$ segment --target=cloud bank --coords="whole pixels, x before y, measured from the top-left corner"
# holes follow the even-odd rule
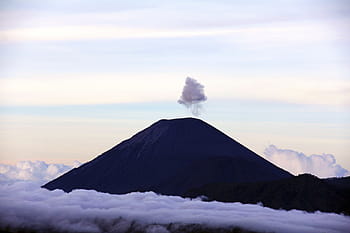
[[[204,93],[204,86],[195,80],[195,79],[188,77],[186,79],[185,85],[183,89],[182,94],[179,100],[178,101],[179,104],[183,104],[184,105],[189,109],[190,109],[193,115],[197,116],[200,114],[201,108],[202,108],[201,103],[207,100],[207,98]]]
[[[49,191],[39,187],[48,180],[74,167],[62,164],[48,164],[42,161],[24,161],[13,166],[0,164],[0,176],[10,182],[0,182],[0,210],[6,210],[0,212],[0,230],[7,228],[16,230],[20,228],[48,232],[125,232],[130,231],[153,232],[182,232],[195,224],[203,228],[207,227],[211,228],[230,229],[236,227],[259,232],[277,232],[290,233],[295,232],[314,233],[322,231],[333,233],[346,232],[350,226],[350,217],[335,214],[318,212],[314,213],[307,213],[296,210],[288,211],[271,209],[258,205],[235,203],[205,202],[198,199],[192,200],[179,197],[158,195],[152,192],[140,193],[136,192],[122,195],[116,195],[101,193],[91,190],[76,190],[70,193],[65,193],[61,190]]]
[[[313,233],[325,232],[330,233],[346,232],[350,227],[350,217],[335,214],[318,212],[314,213],[307,213],[295,210],[289,211],[275,210],[258,205],[235,203],[205,202],[198,199],[192,200],[174,196],[166,196],[158,195],[152,192],[142,193],[132,193],[121,195],[114,195],[88,190],[76,190],[70,193],[65,193],[61,190],[49,191],[45,189],[41,189],[38,185],[28,181],[9,184],[0,185],[0,209],[5,211],[0,211],[0,229],[7,227],[11,229],[21,228],[39,230],[43,232],[123,232],[134,231],[142,229],[142,232],[182,232],[177,229],[182,225],[195,224],[211,227],[226,228],[236,226],[249,230],[262,232],[290,233],[294,232]]]
[[[321,178],[334,177],[341,177],[350,175],[349,171],[345,169],[336,163],[335,157],[331,154],[323,154],[319,155],[315,154],[308,156],[300,152],[288,149],[282,149],[278,148],[274,145],[270,145],[265,149],[264,154],[265,158],[271,162],[295,175],[305,173],[309,173],[317,176]]]
[[[72,166],[61,164],[48,164],[42,161],[21,161],[14,165],[0,164],[0,181],[4,182],[5,181],[19,180],[30,181],[48,181],[53,179],[73,168],[79,166],[80,162],[76,161]]]

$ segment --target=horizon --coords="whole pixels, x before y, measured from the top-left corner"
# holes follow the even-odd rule
[[[27,161],[37,162],[44,162],[48,164],[58,165],[67,167],[78,163],[83,164],[95,158],[120,143],[132,137],[136,134],[158,122],[163,120],[172,121],[170,120],[191,119],[199,120],[213,127],[240,144],[251,150],[261,157],[267,160],[277,166],[280,167],[294,175],[298,175],[308,173],[315,175],[321,178],[336,177],[349,176],[350,172],[336,160],[336,157],[331,154],[304,154],[303,152],[294,150],[291,148],[279,148],[272,144],[267,144],[262,153],[257,152],[253,149],[246,145],[236,138],[233,138],[230,134],[216,126],[211,124],[198,116],[182,116],[184,117],[162,118],[150,123],[141,129],[135,129],[134,134],[122,139],[114,144],[109,146],[102,151],[92,156],[89,160],[83,161],[73,158],[67,162],[57,160],[53,161],[36,159],[32,160],[21,160],[9,163],[5,162],[2,162],[3,166],[9,165],[14,168],[20,164]],[[37,169],[28,165],[23,169]],[[7,176],[6,171],[3,175]]]

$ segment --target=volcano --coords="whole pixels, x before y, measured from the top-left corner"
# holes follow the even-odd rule
[[[70,171],[42,186],[50,190],[59,189],[69,192],[75,189],[88,189],[115,194],[122,194],[137,191],[153,191],[157,193],[169,195],[183,195],[186,191],[212,183],[240,183],[269,181],[292,177],[290,173],[274,165],[207,123],[195,118],[180,118],[182,119],[160,120],[152,125],[81,166]]]

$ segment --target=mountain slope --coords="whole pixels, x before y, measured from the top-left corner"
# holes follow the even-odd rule
[[[92,189],[103,192],[120,194],[135,191],[153,191],[164,194],[173,195],[181,195],[188,190],[211,183],[222,182],[226,183],[235,182],[245,182],[268,181],[291,177],[292,175],[269,162],[210,125],[201,120],[193,118],[180,118],[182,119],[160,120],[152,125],[85,164],[42,186],[50,190],[57,189],[62,189],[67,192],[76,189]]]
[[[246,183],[218,183],[208,184],[196,189],[189,190],[184,196],[190,197],[205,196],[210,200],[214,200],[224,202],[237,202],[255,204],[259,202],[268,207],[278,209],[282,208],[287,210],[296,209],[312,212],[317,211],[342,213],[350,215],[350,201],[348,197],[350,196],[350,177],[326,179],[321,179],[309,174],[303,174],[298,176],[274,181]]]

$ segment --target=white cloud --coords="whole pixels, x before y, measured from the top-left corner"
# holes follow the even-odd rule
[[[236,226],[250,230],[259,231],[290,233],[294,232],[315,233],[321,230],[329,232],[343,232],[350,227],[350,218],[341,215],[326,213],[307,213],[295,210],[289,211],[275,210],[258,205],[235,203],[203,202],[199,199],[195,200],[186,199],[179,197],[158,195],[152,192],[142,193],[131,193],[123,195],[114,195],[88,190],[76,190],[70,193],[65,193],[61,190],[49,191],[38,187],[44,183],[73,167],[62,164],[48,164],[42,161],[24,161],[13,166],[0,164],[0,177],[13,182],[2,182],[0,186],[0,209],[5,210],[0,212],[0,229],[6,227],[14,228],[21,227],[37,230],[47,230],[77,232],[105,232],[125,232],[132,227],[134,230],[141,229],[147,232],[170,232],[179,226],[183,226],[187,224],[200,224],[204,226],[225,228]],[[176,223],[170,228],[169,223]]]
[[[164,232],[171,231],[169,224],[174,223],[172,227],[183,224],[202,224],[207,226],[224,228],[232,226],[236,226],[255,231],[292,233],[292,232],[315,233],[321,232],[335,233],[346,232],[350,226],[350,217],[329,213],[307,213],[295,210],[289,211],[275,210],[257,205],[234,203],[206,202],[199,200],[191,200],[173,196],[161,196],[152,192],[142,193],[131,193],[123,195],[114,195],[88,190],[77,190],[70,193],[65,193],[61,190],[49,191],[45,189],[41,189],[36,185],[30,182],[18,182],[0,186],[0,209],[5,211],[0,211],[0,227],[27,227],[33,229],[75,232],[126,232],[130,227],[141,228],[148,232]]]
[[[77,161],[71,166],[66,165],[62,164],[48,164],[42,161],[22,161],[14,165],[0,164],[0,181],[4,182],[14,180],[37,181],[48,181],[53,179],[66,172],[71,169],[80,165],[81,164]]]
[[[350,175],[349,171],[336,164],[336,160],[334,156],[330,154],[323,154],[319,155],[315,154],[308,156],[302,153],[293,150],[285,149],[280,149],[273,145],[270,145],[265,149],[264,154],[266,159],[280,167],[290,172],[295,175],[305,173],[309,173],[317,176],[321,178],[349,176]]]

